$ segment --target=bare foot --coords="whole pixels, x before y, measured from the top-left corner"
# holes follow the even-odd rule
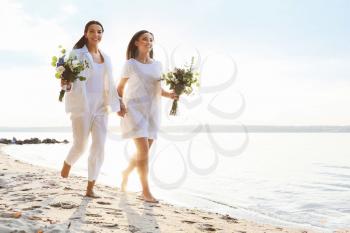
[[[128,175],[125,170],[124,172],[123,170],[122,175],[122,180],[121,187],[121,191],[124,192],[126,191],[126,187],[128,182]]]
[[[146,202],[153,203],[159,203],[159,201],[155,198],[151,195],[153,194],[148,193],[150,194],[144,195],[146,194],[143,194],[139,197]]]
[[[69,174],[71,167],[71,166],[64,161],[64,163],[61,171],[61,175],[63,178],[67,178]]]
[[[95,198],[100,198],[100,196],[93,192],[95,191],[92,190],[87,190],[85,195],[86,197]]]

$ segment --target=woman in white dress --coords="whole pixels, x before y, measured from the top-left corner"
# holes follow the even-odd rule
[[[74,47],[72,53],[77,56],[79,60],[88,62],[89,67],[80,73],[81,76],[86,77],[86,81],[80,81],[78,80],[73,83],[62,82],[62,85],[68,85],[72,86],[71,91],[66,93],[65,102],[66,112],[71,114],[70,116],[72,124],[73,138],[73,144],[64,162],[61,172],[62,178],[67,178],[72,165],[78,160],[85,150],[89,135],[91,134],[92,140],[88,162],[88,182],[86,192],[86,196],[91,197],[98,197],[93,190],[94,185],[100,171],[104,158],[104,148],[107,130],[108,114],[109,110],[116,112],[120,111],[120,103],[113,79],[112,68],[109,57],[97,47],[100,42],[104,31],[102,24],[97,21],[89,21],[85,27],[84,34]]]
[[[154,38],[153,34],[145,30],[138,32],[134,35],[129,43],[126,56],[127,60],[124,65],[120,81],[117,89],[119,96],[121,96],[126,108],[120,111],[119,115],[123,117],[121,121],[122,138],[132,138],[135,144],[137,150],[135,154],[132,158],[128,166],[123,172],[123,179],[121,189],[124,191],[126,187],[129,174],[136,166],[138,171],[142,187],[142,199],[148,202],[158,202],[151,193],[148,183],[148,161],[149,151],[153,142],[157,137],[157,133],[159,129],[160,121],[160,97],[162,96],[178,100],[178,96],[174,93],[165,91],[161,88],[160,81],[162,73],[162,66],[160,62],[153,59],[153,42]]]

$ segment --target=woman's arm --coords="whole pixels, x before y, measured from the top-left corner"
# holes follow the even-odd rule
[[[128,78],[122,78],[119,82],[117,88],[118,95],[121,97],[123,97],[124,89],[126,84],[128,80]]]
[[[169,95],[169,92],[165,91],[162,87],[161,89],[161,96],[166,97],[170,96]]]
[[[128,78],[122,78],[119,82],[117,88],[118,95],[121,97],[120,102],[120,110],[117,114],[122,117],[127,113],[127,109],[126,109],[125,105],[122,100],[123,95],[125,86],[128,80]]]

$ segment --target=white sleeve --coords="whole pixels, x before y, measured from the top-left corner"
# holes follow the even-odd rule
[[[130,61],[126,61],[124,64],[123,69],[122,67],[121,78],[130,78],[132,71],[132,67]]]

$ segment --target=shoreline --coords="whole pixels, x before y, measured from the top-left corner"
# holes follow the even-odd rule
[[[119,189],[97,184],[96,189],[101,198],[93,199],[84,197],[86,177],[72,176],[67,179],[60,178],[59,171],[28,164],[12,158],[2,152],[1,148],[6,145],[0,143],[0,232],[11,232],[15,230],[29,232],[153,232],[242,232],[266,232],[309,233],[317,231],[312,230],[291,228],[255,223],[255,222],[215,213],[175,206],[161,201],[157,204],[145,203],[137,198],[137,194],[129,192],[123,194]]]

